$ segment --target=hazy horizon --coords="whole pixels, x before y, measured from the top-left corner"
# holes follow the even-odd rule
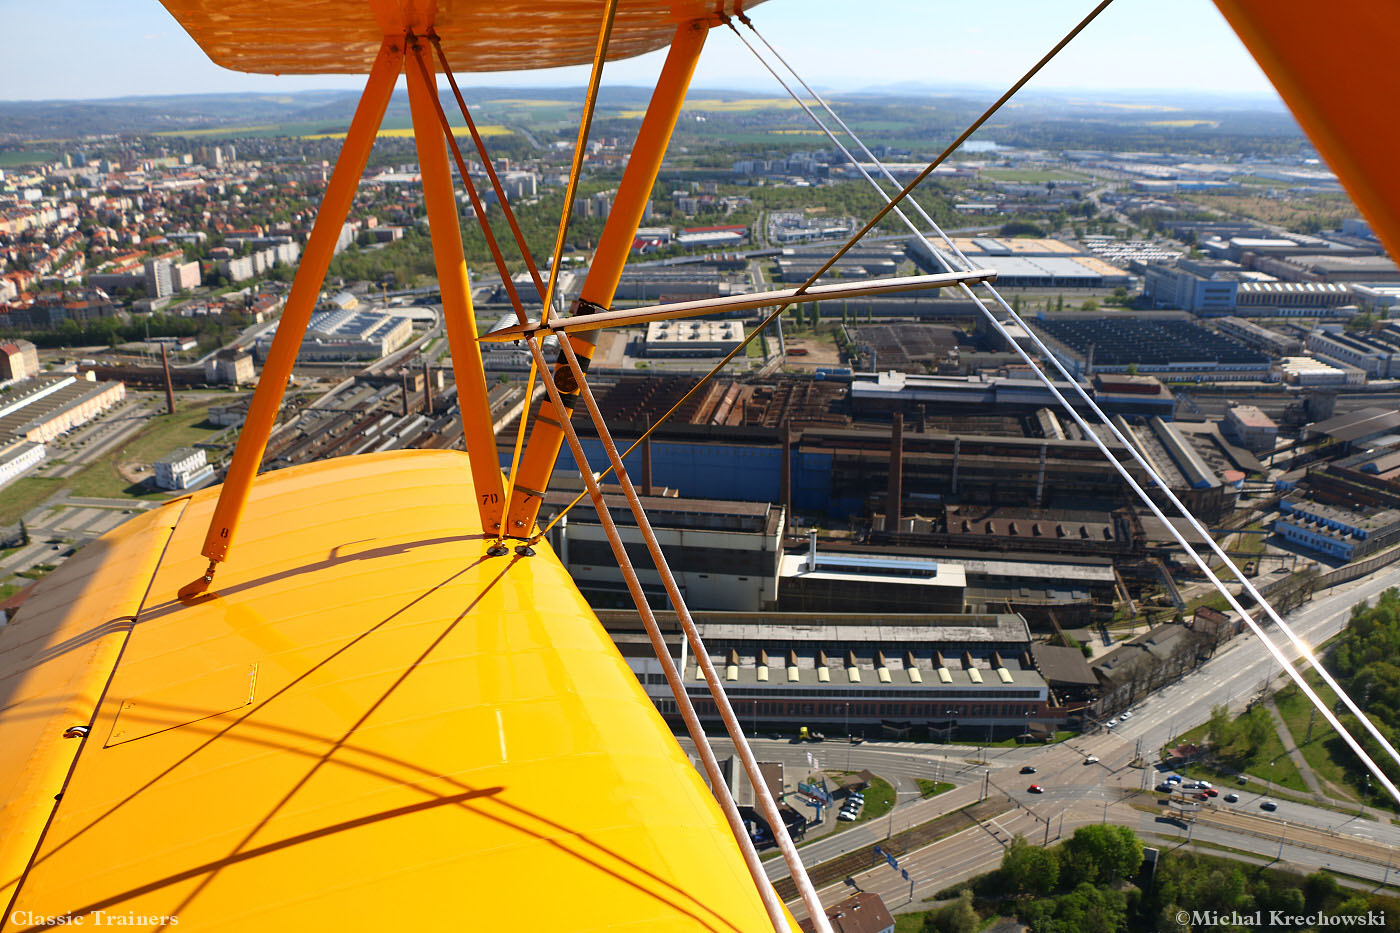
[[[1003,90],[1093,7],[1088,0],[1050,4],[1037,0],[999,0],[976,7],[984,20],[967,15],[967,5],[949,0],[890,0],[855,17],[840,0],[771,0],[749,9],[756,26],[816,88],[847,93],[875,92],[908,82],[956,91]],[[43,5],[13,4],[0,11],[0,22],[11,36],[48,34],[54,21],[64,22],[62,69],[55,68],[51,43],[14,43],[0,72],[0,100],[12,102],[93,101],[195,94],[358,90],[364,77],[349,75],[250,75],[216,67],[157,2],[113,5],[99,0],[54,0]],[[1176,0],[1169,16],[1153,0],[1116,0],[1029,85],[1025,91],[1106,95],[1218,94],[1228,98],[1277,98],[1271,86],[1209,0]],[[695,89],[783,93],[727,29],[715,29],[692,82]],[[586,82],[586,66],[526,72],[463,73],[461,83],[475,87],[575,87]],[[604,85],[650,87],[659,68],[663,51],[607,64]]]

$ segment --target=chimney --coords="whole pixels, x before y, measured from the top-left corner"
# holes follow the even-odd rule
[[[793,528],[794,521],[792,510],[791,487],[791,449],[792,439],[790,426],[785,422],[781,429],[782,442],[781,447],[780,476],[780,499],[785,512],[785,521],[789,529]]]
[[[429,363],[425,360],[423,365],[424,387],[424,396],[425,414],[432,415],[434,410],[432,393],[431,378],[432,373]]]
[[[642,449],[642,495],[647,496],[653,495],[652,478],[652,459],[651,440],[649,436],[643,440]],[[651,427],[651,417],[648,413],[645,417],[645,427],[649,431]]]
[[[888,533],[897,531],[901,517],[902,493],[902,452],[903,414],[895,411],[893,418],[890,448],[888,496],[887,494],[885,529]]]
[[[167,348],[166,344],[162,343],[161,348],[162,361],[167,407],[167,414],[175,414],[175,406],[172,377],[169,366]]]
[[[408,371],[406,367],[401,373],[402,407],[402,415],[406,417],[409,413],[410,407],[410,392]]]
[[[816,568],[817,544],[817,531],[814,529],[809,532],[809,544],[808,572],[813,572]]]

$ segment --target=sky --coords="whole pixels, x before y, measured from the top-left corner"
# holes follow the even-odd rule
[[[769,0],[749,10],[754,23],[811,84],[850,91],[908,82],[929,86],[1003,88],[1017,78],[1095,5],[1091,0],[879,0]],[[362,87],[363,79],[350,76],[278,76],[242,74],[215,67],[156,0],[0,0],[0,35],[45,37],[39,41],[9,41],[0,62],[0,100],[76,99],[205,92],[259,92]],[[1209,0],[1115,0],[1029,87],[1044,90],[1189,92],[1272,96],[1271,86]],[[781,92],[733,34],[717,28],[708,41],[692,87]],[[571,86],[586,83],[586,67],[470,76],[463,86]],[[606,66],[605,83],[649,87],[660,67],[660,52]],[[55,39],[53,24],[63,24]]]

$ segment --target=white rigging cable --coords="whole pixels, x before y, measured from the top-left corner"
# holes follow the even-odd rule
[[[1396,800],[1400,803],[1400,791],[1353,737],[1258,624],[1140,486],[1029,355],[1007,332],[1004,326],[967,284],[960,288],[974,302],[1003,339],[1030,365],[1033,372],[1178,542],[1227,601],[1235,609],[1308,698]],[[983,285],[1016,325],[1021,327],[1049,363],[1072,385],[1077,393],[1207,543],[1298,650],[1391,757],[1400,765],[1400,755],[1315,657],[1308,645],[1301,640],[1236,566],[1134,446],[1112,424],[1109,418],[1050,350],[989,282]],[[732,24],[726,24],[887,203],[893,200],[835,135]],[[892,184],[899,185],[890,172],[828,104],[759,33],[745,15],[739,18],[841,127]],[[974,265],[911,195],[908,199],[915,210],[969,270]],[[947,271],[954,271],[952,265],[898,207],[892,209]]]

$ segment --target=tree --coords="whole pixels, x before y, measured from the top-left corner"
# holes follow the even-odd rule
[[[972,891],[964,889],[955,902],[929,915],[925,920],[924,929],[928,933],[977,933],[981,924],[981,919],[972,905]]]
[[[1081,827],[1065,844],[1065,873],[1076,882],[1092,884],[1106,884],[1117,879],[1130,877],[1136,874],[1143,860],[1142,844],[1130,828],[1103,824]]]
[[[810,307],[810,311],[808,316],[810,325],[815,332],[820,322],[820,302],[813,302]]]
[[[1001,870],[1005,886],[1014,893],[1023,894],[1027,893],[1046,894],[1054,889],[1060,878],[1060,866],[1058,854],[1054,850],[1044,849],[1030,843],[1018,834],[1004,850]]]
[[[1081,303],[1081,310],[1086,311],[1098,310],[1099,305],[1096,299],[1088,298]]]
[[[1056,301],[1056,311],[1064,311],[1064,299],[1063,294],[1058,294]]]

